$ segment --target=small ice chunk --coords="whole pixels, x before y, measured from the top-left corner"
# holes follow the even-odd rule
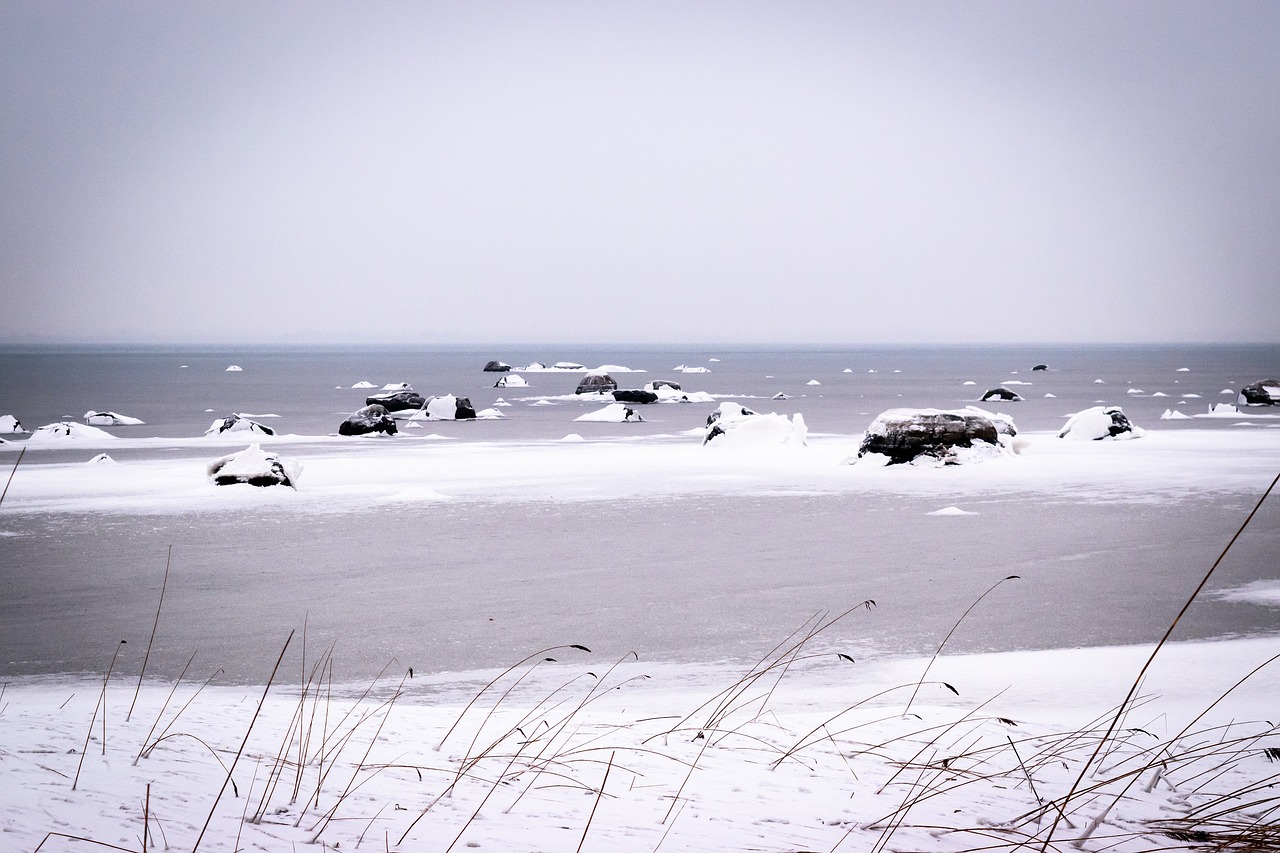
[[[928,516],[942,517],[953,517],[978,515],[978,513],[970,511],[966,511],[954,506],[950,506],[927,513]]]

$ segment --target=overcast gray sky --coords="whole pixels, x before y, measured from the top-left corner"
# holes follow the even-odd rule
[[[72,2],[0,0],[0,288],[0,342],[721,342],[1280,341],[1280,4],[1273,2],[677,2]]]

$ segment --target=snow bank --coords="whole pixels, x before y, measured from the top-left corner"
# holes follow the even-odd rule
[[[24,434],[27,432],[22,426],[19,420],[15,417],[11,415],[0,416],[0,434]]]

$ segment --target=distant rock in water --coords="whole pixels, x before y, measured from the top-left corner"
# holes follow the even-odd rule
[[[244,369],[241,366],[232,364],[227,367],[224,372],[240,372]]]
[[[574,419],[578,422],[605,422],[609,423],[638,422],[643,422],[643,418],[634,410],[620,402],[615,402],[606,406],[602,409],[584,414]]]
[[[301,465],[291,460],[287,460],[274,453],[263,451],[261,447],[255,444],[242,451],[223,457],[208,464],[207,473],[215,485],[245,484],[262,487],[279,485],[295,488],[302,469]]]
[[[483,372],[506,372],[512,369],[511,365],[497,360],[491,360],[483,367]]]
[[[1048,369],[1047,364],[1036,364],[1032,369],[1034,371],[1047,371]]]
[[[21,423],[15,416],[9,415],[0,416],[0,434],[24,434],[28,431],[22,427]]]
[[[83,417],[86,424],[96,426],[145,425],[144,421],[135,417],[131,417],[112,412],[103,412],[91,410],[85,413]]]
[[[518,374],[506,374],[501,377],[495,382],[494,387],[500,388],[507,387],[528,387],[528,381]]]
[[[224,418],[214,421],[206,431],[204,435],[215,435],[230,432],[248,431],[269,436],[275,436],[275,431],[271,428],[238,414],[233,414]]]
[[[595,393],[610,393],[617,389],[618,383],[607,373],[593,372],[587,373],[581,380],[574,394]]]
[[[365,402],[366,406],[379,405],[383,407],[389,412],[396,412],[423,408],[426,403],[426,398],[412,389],[406,389],[375,394],[367,397]]]
[[[993,400],[1010,401],[1022,401],[1023,399],[1019,394],[1007,388],[1002,387],[998,387],[989,390],[981,397],[981,401],[985,402]]]
[[[636,389],[620,389],[612,391],[612,395],[617,402],[624,403],[648,404],[657,402],[659,398],[658,394],[652,391]]]
[[[964,410],[953,411],[903,408],[888,410],[876,417],[867,429],[858,452],[858,459],[871,455],[885,457],[888,464],[927,462],[931,464],[952,465],[1001,455],[1010,449],[1009,440],[1018,432],[1011,419],[971,407]]]
[[[339,435],[354,436],[378,433],[393,435],[397,433],[397,427],[394,419],[385,407],[375,404],[363,407],[352,414],[339,425]]]
[[[1078,440],[1127,439],[1141,437],[1146,432],[1134,427],[1119,407],[1098,406],[1081,411],[1071,416],[1059,434],[1059,438],[1065,438]]]
[[[1257,406],[1262,405],[1280,405],[1280,380],[1270,379],[1265,379],[1243,387],[1240,392],[1239,399],[1240,404]]]
[[[111,457],[104,452],[93,457],[85,463],[89,465],[94,465],[105,464],[112,465],[119,464]]]

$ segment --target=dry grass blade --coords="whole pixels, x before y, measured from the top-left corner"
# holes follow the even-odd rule
[[[8,491],[18,467],[25,453],[26,447],[23,447],[20,451],[2,493],[0,493],[0,504],[2,504],[4,499],[7,495]]]
[[[135,692],[129,711],[126,717],[126,722],[129,722],[140,692],[152,648],[157,631],[170,569],[173,546],[169,544],[164,575],[158,604],[155,619],[141,667]]]

